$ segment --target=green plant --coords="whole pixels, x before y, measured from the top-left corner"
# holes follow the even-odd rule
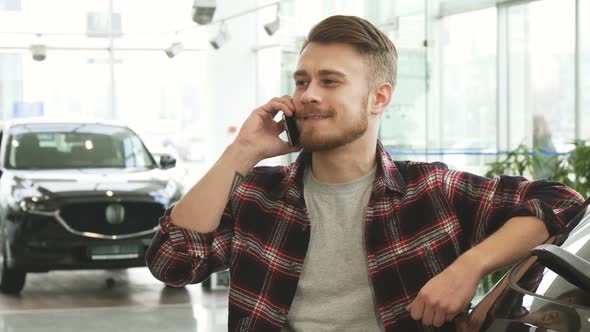
[[[577,140],[573,142],[574,146],[573,150],[566,154],[551,154],[543,153],[537,149],[531,150],[528,146],[521,144],[515,149],[507,153],[505,158],[488,163],[488,169],[485,174],[486,177],[492,177],[500,175],[513,175],[528,176],[534,179],[543,178],[562,183],[570,187],[586,197],[590,196],[590,141]]]
[[[590,142],[588,141],[578,140],[574,142],[575,146],[574,150],[570,154],[568,158],[568,162],[571,171],[574,175],[573,180],[569,183],[564,182],[564,183],[580,193],[585,197],[590,197]]]
[[[532,150],[524,144],[519,145],[515,150],[509,151],[503,159],[488,163],[488,169],[485,174],[486,177],[492,177],[500,175],[512,175],[529,176],[534,179],[543,178],[562,183],[570,187],[586,197],[590,196],[590,141],[576,140],[574,143],[574,149],[566,154],[551,154],[543,153],[537,149]],[[493,286],[505,273],[510,267],[496,271],[485,276],[481,281],[478,290],[480,296],[490,290]]]

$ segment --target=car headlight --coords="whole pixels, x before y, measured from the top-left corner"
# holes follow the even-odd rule
[[[173,197],[176,193],[178,188],[176,183],[174,181],[170,180],[169,180],[165,188],[164,187],[164,191],[168,197]]]
[[[38,212],[51,212],[55,210],[55,207],[51,205],[48,201],[45,201],[37,197],[30,197],[32,198],[27,198],[20,201],[18,205],[22,211],[31,213]]]

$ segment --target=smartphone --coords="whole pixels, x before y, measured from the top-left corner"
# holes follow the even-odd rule
[[[283,119],[285,123],[285,125],[287,136],[289,143],[291,146],[295,146],[299,145],[299,131],[296,125],[295,119],[293,115],[292,117],[286,116],[283,112]]]

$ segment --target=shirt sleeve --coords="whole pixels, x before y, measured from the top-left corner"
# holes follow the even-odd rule
[[[210,233],[200,233],[174,225],[171,221],[170,213],[173,207],[170,207],[160,219],[160,228],[154,237],[146,253],[146,262],[149,269],[156,278],[167,284],[174,286],[183,286],[190,283],[198,283],[207,279],[212,273],[224,270],[228,268],[232,242],[234,221],[228,204],[224,211],[218,228]]]
[[[544,180],[530,181],[523,177],[505,175],[490,179],[469,173],[446,169],[443,172],[443,182],[452,206],[457,215],[469,246],[474,246],[501,227],[505,222],[514,217],[523,216],[534,216],[544,222],[550,235],[554,235],[565,229],[572,218],[581,210],[584,200],[582,196],[572,189],[560,183]]]

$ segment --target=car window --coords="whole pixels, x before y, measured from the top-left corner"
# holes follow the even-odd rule
[[[10,137],[5,160],[7,168],[22,169],[58,169],[81,168],[153,168],[157,166],[141,141],[132,131],[122,128],[107,131],[103,130],[83,131],[79,126],[63,132],[64,127],[57,131],[52,131],[46,128],[42,131],[16,131]]]

